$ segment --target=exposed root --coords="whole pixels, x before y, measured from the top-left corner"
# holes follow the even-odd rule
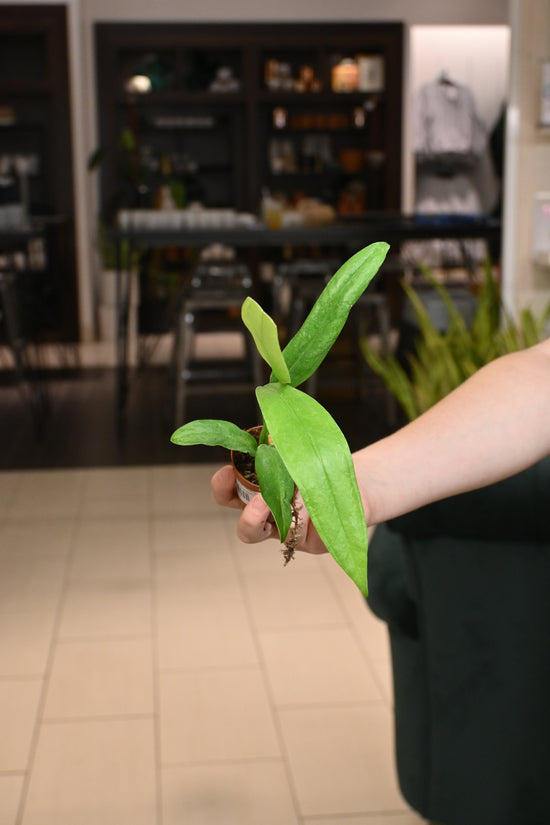
[[[299,513],[301,508],[297,507],[294,498],[291,504],[292,516],[292,522],[287,536],[281,548],[284,560],[284,567],[294,558],[294,553],[300,537],[300,532]]]

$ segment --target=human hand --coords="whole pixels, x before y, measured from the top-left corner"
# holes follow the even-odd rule
[[[269,509],[259,493],[245,506],[237,496],[234,473],[231,466],[227,465],[218,470],[211,479],[211,488],[214,501],[221,506],[242,510],[237,526],[237,534],[240,540],[246,543],[257,543],[270,538],[280,539]],[[321,540],[298,493],[296,504],[299,512],[297,543],[294,549],[314,554],[320,554],[328,552],[324,544]]]

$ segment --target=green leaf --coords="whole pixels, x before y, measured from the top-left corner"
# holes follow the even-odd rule
[[[255,468],[262,496],[271,511],[278,529],[281,542],[285,541],[291,525],[292,519],[291,503],[295,488],[294,482],[287,470],[275,446],[262,444],[258,448],[255,461]]]
[[[252,298],[247,297],[242,305],[241,314],[243,322],[252,334],[259,353],[271,368],[278,381],[282,383],[290,383],[289,371],[280,347],[277,328],[274,322]]]
[[[255,456],[257,448],[257,442],[254,436],[230,422],[212,419],[204,419],[190,422],[177,429],[172,435],[170,441],[180,446],[187,446],[200,444],[208,446],[220,446],[228,449],[246,453]]]
[[[290,383],[295,387],[307,380],[318,368],[330,350],[344,326],[352,307],[365,290],[378,271],[384,260],[389,248],[388,244],[380,242],[372,244],[358,252],[347,260],[332,277],[315,303],[300,329],[284,349],[284,356],[290,375]]]
[[[134,133],[131,129],[127,127],[122,130],[119,136],[119,143],[121,148],[129,152],[136,150],[136,138]]]
[[[273,383],[256,389],[256,395],[273,441],[290,475],[298,487],[313,523],[327,548],[337,562],[357,585],[363,594],[367,594],[367,532],[366,521],[349,448],[344,436],[336,423],[322,406],[311,397],[289,385]]]

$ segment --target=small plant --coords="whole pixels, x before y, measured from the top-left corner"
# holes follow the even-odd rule
[[[140,251],[132,248],[128,240],[124,240],[119,244],[109,238],[106,226],[101,218],[99,217],[97,231],[97,246],[102,266],[104,270],[115,270],[120,267],[123,270],[129,271],[137,269],[140,258]]]
[[[378,271],[388,251],[387,243],[375,243],[355,254],[330,279],[302,326],[281,352],[276,324],[252,298],[246,298],[241,309],[242,320],[252,335],[259,352],[272,371],[269,383],[256,389],[256,396],[263,419],[259,438],[229,422],[209,419],[189,422],[175,431],[171,438],[173,443],[184,446],[198,444],[222,447],[252,456],[261,493],[273,516],[281,540],[291,552],[296,540],[297,516],[294,501],[297,488],[320,536],[330,553],[366,596],[367,592],[367,527],[350,451],[342,431],[330,415],[317,401],[298,389],[319,367],[339,335],[353,306]]]
[[[425,277],[437,291],[447,312],[448,326],[443,333],[434,325],[420,296],[410,285],[403,283],[403,288],[413,308],[419,329],[414,352],[408,356],[408,369],[392,354],[380,356],[363,336],[361,340],[362,353],[371,369],[381,377],[404,411],[409,421],[417,417],[440,400],[484,365],[502,355],[533,345],[544,338],[550,315],[550,304],[538,318],[527,308],[520,313],[517,323],[506,317],[500,299],[500,292],[488,262],[477,298],[476,307],[472,322],[468,325],[456,307],[447,289],[427,269],[423,270]]]

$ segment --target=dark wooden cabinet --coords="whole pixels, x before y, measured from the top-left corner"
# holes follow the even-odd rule
[[[227,207],[258,213],[263,189],[282,193],[289,201],[303,196],[320,198],[341,213],[399,210],[401,193],[402,72],[403,30],[401,23],[357,23],[337,24],[328,23],[266,24],[101,23],[96,25],[97,84],[100,131],[102,207],[108,217],[121,207],[153,207],[167,194],[178,207],[196,200],[208,207]]]
[[[62,5],[0,5],[0,175],[3,184],[0,188],[0,199],[7,203],[25,201],[30,219],[49,223],[43,270],[33,279],[35,295],[29,297],[38,305],[34,322],[37,333],[47,332],[50,337],[71,341],[78,340],[77,281],[75,257],[74,207],[70,115],[66,7]]]

